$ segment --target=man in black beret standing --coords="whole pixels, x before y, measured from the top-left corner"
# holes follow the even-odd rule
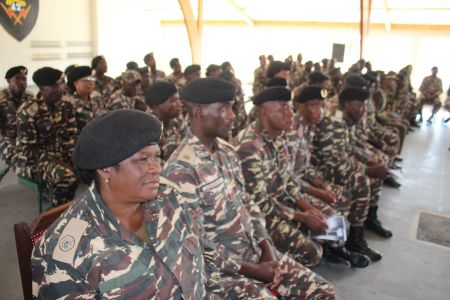
[[[71,159],[77,136],[75,112],[71,98],[63,94],[61,83],[62,72],[49,67],[45,67],[36,71],[33,75],[33,80],[39,88],[41,97],[23,102],[18,111],[18,136],[17,140],[18,150],[16,175],[25,176],[45,185],[50,193],[52,206],[56,206],[73,199],[77,183],[72,165]]]
[[[201,246],[195,230],[195,224],[188,211],[187,204],[180,198],[180,187],[159,175],[161,170],[158,142],[161,131],[161,124],[154,116],[135,110],[116,110],[94,120],[83,129],[74,151],[73,162],[81,179],[90,186],[47,231],[38,241],[33,252],[31,263],[34,297],[41,299],[74,298],[83,299],[204,299],[206,295],[204,283],[206,282]]]
[[[179,144],[184,136],[184,133],[186,124],[181,113],[181,103],[179,100],[179,96],[175,84],[163,81],[158,81],[148,87],[145,92],[145,100],[151,111],[162,123],[163,129],[161,137],[159,141],[159,145],[161,152],[161,157],[164,163],[169,157]]]
[[[231,134],[233,116],[232,107],[236,87],[220,78],[204,78],[193,81],[181,91],[181,99],[186,102],[191,123],[185,137],[168,161],[162,174],[182,187],[183,193],[199,226],[199,236],[204,247],[204,255],[209,277],[208,289],[212,283],[221,288],[212,291],[222,299],[276,299],[276,294],[287,298],[324,299],[334,299],[335,289],[319,276],[289,257],[276,251],[265,228],[265,222],[257,205],[251,201],[244,187],[244,181],[239,160],[235,152],[235,148],[224,140]]]
[[[22,66],[17,66],[12,68],[11,68],[6,72],[5,77],[8,83],[8,88],[0,91],[0,159],[4,161],[8,167],[12,166],[14,169],[14,159],[16,152],[17,122],[17,110],[23,102],[33,99],[33,94],[26,90],[27,86],[27,75],[28,71],[26,67]]]

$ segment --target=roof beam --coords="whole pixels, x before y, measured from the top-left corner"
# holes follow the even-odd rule
[[[189,0],[178,0],[179,4],[183,14],[185,26],[187,30],[191,51],[192,63],[201,64],[202,46],[202,40],[203,18],[203,0],[198,0],[198,9],[197,20],[195,20],[192,7]]]
[[[243,18],[244,20],[249,26],[254,27],[255,25],[253,19],[246,13],[244,9],[237,4],[235,0],[227,0],[231,5],[232,6],[236,9]]]

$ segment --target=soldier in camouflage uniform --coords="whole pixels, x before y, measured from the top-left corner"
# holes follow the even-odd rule
[[[311,198],[300,192],[300,184],[294,180],[292,163],[295,158],[295,144],[298,140],[287,138],[291,130],[293,112],[290,107],[291,91],[283,87],[272,87],[264,90],[254,98],[254,103],[259,109],[257,122],[252,123],[237,136],[236,143],[239,147],[238,154],[241,161],[246,184],[246,189],[252,201],[259,205],[266,218],[266,227],[276,247],[281,251],[290,255],[303,265],[312,266],[318,264],[322,254],[322,247],[316,242],[311,240],[305,233],[308,229],[317,234],[324,232],[327,227],[325,217],[336,216],[337,212],[326,204],[317,199],[306,201],[305,197]],[[323,254],[327,261],[340,266],[349,267],[350,263],[328,250]],[[326,242],[325,247],[332,246]]]
[[[146,67],[140,69],[140,73],[142,76],[142,89],[145,90],[148,86],[157,81],[162,81],[166,80],[166,77],[164,72],[160,70],[157,70],[156,63],[153,52],[146,54],[143,59],[146,66]]]
[[[5,77],[8,83],[8,88],[0,91],[0,159],[4,161],[8,167],[16,168],[14,163],[16,151],[17,123],[18,125],[17,115],[17,111],[20,105],[24,102],[29,101],[33,98],[33,94],[26,90],[27,86],[27,68],[23,66],[18,66],[11,68],[6,72]]]
[[[95,86],[95,78],[92,77],[92,69],[87,66],[81,66],[73,69],[68,75],[68,85],[71,86],[74,91],[72,96],[74,105],[78,132],[80,132],[86,125],[89,122],[100,115],[106,112],[100,93],[94,90]]]
[[[230,134],[233,116],[232,105],[235,89],[230,83],[218,78],[204,78],[192,82],[181,91],[181,98],[188,103],[188,111],[191,118],[191,124],[182,143],[171,156],[162,174],[180,185],[199,226],[199,234],[204,250],[204,255],[210,280],[222,288],[213,291],[222,299],[276,299],[273,293],[288,299],[333,299],[335,292],[332,286],[320,277],[287,256],[280,253],[273,248],[270,238],[264,228],[264,221],[258,207],[251,201],[246,193],[239,161],[235,153],[235,148],[223,140]]]
[[[33,75],[33,80],[39,88],[41,97],[24,102],[18,109],[17,164],[16,175],[25,176],[45,185],[50,192],[52,205],[55,206],[73,199],[77,183],[71,162],[71,158],[77,135],[75,112],[71,98],[63,94],[61,87],[62,72],[48,67],[44,67],[36,71]]]
[[[264,89],[266,85],[268,80],[266,76],[267,68],[266,58],[263,54],[259,56],[260,66],[254,70],[254,78],[252,90],[254,96],[256,95]]]
[[[114,79],[106,75],[105,74],[108,68],[106,60],[103,56],[97,56],[92,59],[91,66],[94,71],[95,85],[95,90],[101,95],[102,101],[105,105],[107,100],[116,89],[121,88],[114,83]]]
[[[159,145],[161,152],[161,157],[164,163],[166,162],[172,153],[180,143],[184,136],[185,128],[185,124],[180,116],[181,112],[181,105],[176,86],[172,83],[160,81],[161,82],[156,82],[148,87],[145,92],[145,100],[152,112],[162,123],[163,129],[161,137],[159,141]]]
[[[186,78],[185,80],[183,72],[181,72],[182,68],[181,66],[178,58],[174,58],[170,60],[170,67],[172,68],[173,72],[166,78],[168,82],[174,83],[178,90],[185,85]]]
[[[424,103],[429,103],[433,104],[432,114],[426,122],[431,123],[435,114],[438,112],[442,104],[439,98],[443,91],[441,79],[437,77],[438,69],[436,66],[431,69],[433,75],[426,76],[423,80],[419,89],[421,93],[420,100],[419,98],[420,103],[419,110],[420,117],[422,120],[422,109]]]
[[[122,88],[113,93],[108,101],[107,110],[124,109],[133,109],[145,111],[148,111],[148,108],[142,95],[138,95],[142,78],[138,72],[134,70],[128,70],[122,74],[121,82]]]
[[[361,89],[347,88],[342,91],[340,95],[340,102],[345,111],[338,110],[335,116],[323,118],[315,128],[314,137],[312,144],[312,149],[311,162],[328,183],[343,186],[347,190],[351,192],[352,202],[352,206],[348,218],[351,225],[349,237],[347,241],[346,246],[349,250],[366,255],[373,261],[377,261],[382,258],[381,254],[376,251],[369,248],[364,237],[364,224],[367,218],[370,202],[371,181],[370,176],[383,175],[384,168],[376,166],[366,166],[356,159],[354,152],[354,147],[350,139],[350,131],[347,121],[353,125],[362,117],[364,102],[369,96],[368,92]],[[346,113],[346,119],[344,119],[344,112]]]
[[[232,109],[235,116],[233,122],[232,137],[236,136],[240,130],[241,130],[245,127],[247,120],[247,115],[245,110],[244,99],[244,95],[242,91],[242,87],[239,80],[234,76],[234,74],[228,71],[225,71],[220,74],[220,78],[222,78],[231,83],[235,86],[236,90],[235,98],[234,100]]]
[[[80,136],[74,154],[74,162],[81,177],[90,186],[46,232],[36,243],[31,260],[34,297],[50,299],[64,298],[89,299],[202,299],[206,296],[205,285],[206,279],[201,247],[195,231],[195,224],[180,194],[180,187],[159,175],[161,169],[160,165],[158,141],[161,130],[159,121],[154,117],[142,112],[130,110],[116,110],[95,120],[86,127]]]

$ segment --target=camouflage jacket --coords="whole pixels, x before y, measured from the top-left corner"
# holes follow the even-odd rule
[[[105,101],[107,100],[118,87],[113,78],[112,78],[105,75],[104,76],[100,81],[100,79],[96,77],[95,80],[95,89],[101,96],[103,102],[106,103]]]
[[[339,184],[345,184],[345,180],[355,172],[362,169],[361,165],[356,159],[353,154],[353,147],[351,141],[351,136],[350,131],[345,121],[343,120],[341,111],[337,111],[336,115],[332,117],[325,117],[316,127],[312,144],[312,148],[311,163],[315,166],[317,170],[321,172],[326,180]]]
[[[294,147],[286,137],[285,133],[273,139],[262,131],[261,125],[257,121],[252,123],[238,134],[235,144],[239,145],[238,155],[241,160],[243,173],[245,180],[245,186],[251,200],[258,204],[264,214],[268,217],[276,216],[282,219],[293,220],[295,213],[295,202],[302,197],[300,190],[300,185],[294,181],[292,171],[291,163],[294,159],[295,153],[293,153]]]
[[[104,107],[100,93],[94,91],[90,96],[89,102],[85,103],[76,93],[73,97],[76,119],[77,127],[79,134],[86,125],[89,122],[100,115],[105,113],[107,111]]]
[[[159,70],[155,70],[155,72],[154,74],[148,66],[147,68],[143,68],[142,71],[141,75],[144,77],[145,75],[146,79],[144,80],[148,80],[148,85],[150,85],[157,81],[165,81],[166,79],[165,73],[163,71]]]
[[[164,126],[159,143],[161,153],[161,157],[163,161],[167,161],[172,153],[178,146],[181,142],[184,136],[186,129],[186,123],[183,118],[182,113],[178,117],[170,120],[167,126]]]
[[[419,89],[422,94],[424,98],[431,98],[439,96],[442,92],[443,91],[442,87],[442,83],[441,79],[435,76],[429,75],[431,76],[426,76],[423,80]]]
[[[176,88],[179,90],[186,85],[186,80],[183,74],[183,73],[178,74],[180,75],[176,75],[172,73],[165,79],[168,81],[174,84],[175,84]]]
[[[33,296],[46,299],[197,299],[205,298],[205,279],[204,266],[199,240],[192,230],[192,218],[182,204],[176,200],[179,196],[173,187],[177,186],[161,176],[160,192],[158,198],[142,204],[145,226],[149,236],[149,243],[144,242],[115,218],[104,203],[97,189],[92,185],[82,194],[58,220],[54,222],[39,240],[34,248],[31,262],[32,266]]]
[[[113,110],[120,109],[133,109],[145,111],[148,111],[148,107],[145,102],[142,95],[137,95],[132,97],[124,95],[122,89],[119,89],[119,90],[112,94],[109,100],[108,99],[107,109],[111,111]]]
[[[209,151],[192,132],[188,129],[182,142],[169,159],[162,173],[163,175],[181,186],[183,196],[190,205],[192,215],[196,218],[199,229],[198,234],[201,238],[204,249],[205,261],[208,265],[208,270],[219,270],[223,273],[236,273],[240,270],[244,254],[249,252],[262,254],[258,244],[265,239],[270,239],[265,229],[265,222],[257,205],[252,202],[245,190],[245,184],[240,167],[240,163],[235,153],[235,147],[220,139],[214,141],[215,155],[212,155]]]
[[[74,106],[71,98],[65,95],[58,101],[54,105],[54,110],[51,110],[43,100],[39,98],[24,102],[19,108],[17,113],[18,119],[18,137],[17,135],[18,158],[24,165],[31,165],[35,163],[39,160],[59,159],[71,164],[71,158],[77,138],[77,130]]]
[[[254,70],[254,80],[252,89],[253,93],[253,95],[256,95],[263,90],[268,82],[268,79],[266,75],[267,70],[267,66],[265,67],[259,66],[258,68]]]
[[[18,123],[17,116],[17,110],[22,103],[29,100],[33,99],[33,93],[26,91],[24,97],[20,99],[16,99],[13,95],[11,95],[7,89],[0,91],[0,158],[4,160],[8,164],[12,164],[12,158],[15,153],[15,149],[17,133],[17,127]]]

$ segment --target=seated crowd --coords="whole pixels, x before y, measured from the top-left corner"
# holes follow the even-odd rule
[[[177,57],[169,61],[174,73],[167,76],[157,68],[153,52],[144,57],[145,67],[140,69],[134,61],[127,64],[127,70],[115,79],[107,76],[107,62],[103,56],[94,57],[91,66],[69,66],[64,72],[47,66],[38,70],[31,77],[40,90],[36,96],[27,90],[27,67],[16,66],[6,72],[8,88],[0,92],[0,157],[15,173],[45,185],[48,199],[53,207],[72,200],[80,183],[85,183],[88,187],[36,243],[32,256],[33,292],[35,297],[50,299],[61,298],[204,299],[335,299],[335,287],[312,270],[319,262],[335,268],[364,268],[382,259],[382,254],[368,245],[364,230],[369,230],[386,239],[393,235],[377,217],[383,184],[397,189],[400,185],[388,170],[400,168],[400,154],[406,134],[412,131],[424,102],[436,103],[436,95],[421,86],[421,96],[416,98],[410,83],[411,65],[396,72],[373,71],[370,63],[360,59],[343,75],[333,60],[303,63],[300,53],[295,61],[290,57],[283,62],[260,56],[260,66],[255,70],[252,101],[255,106],[248,115],[245,110],[243,90],[230,62],[208,66],[205,77],[201,77],[201,66],[193,64],[183,70]],[[343,216],[349,230],[346,241],[319,240],[312,236],[326,231],[328,217]]]

